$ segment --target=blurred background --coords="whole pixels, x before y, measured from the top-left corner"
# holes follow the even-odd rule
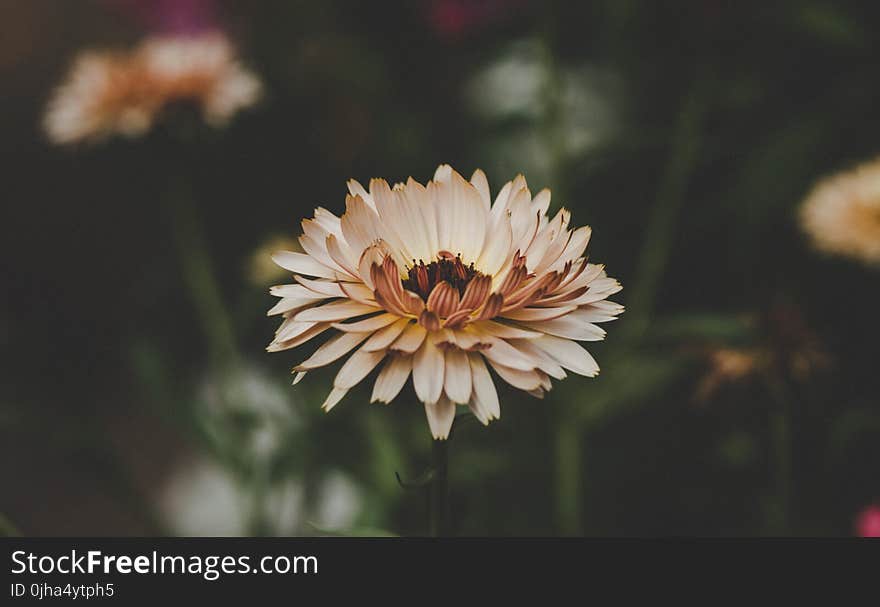
[[[347,178],[427,181],[439,163],[450,163],[463,174],[485,169],[494,192],[521,171],[534,191],[550,186],[554,205],[570,208],[574,224],[594,227],[589,256],[625,285],[618,297],[628,310],[591,349],[603,370],[597,379],[570,376],[541,401],[500,384],[502,419],[485,428],[471,423],[457,431],[450,452],[451,507],[456,535],[864,535],[880,514],[880,374],[877,369],[880,269],[816,252],[798,226],[797,209],[817,180],[880,153],[879,4],[823,0],[758,2],[612,0],[583,2],[424,0],[377,2],[195,2],[1,0],[0,5],[0,158],[2,162],[0,342],[0,522],[5,532],[29,535],[420,535],[427,532],[425,492],[401,488],[394,475],[416,479],[430,460],[431,437],[410,387],[391,406],[369,405],[368,381],[328,415],[319,410],[336,366],[291,387],[290,369],[306,352],[265,353],[278,319],[266,317],[270,285],[287,281],[268,259],[271,251],[294,247],[300,221],[320,205],[341,214]],[[245,67],[261,82],[261,99],[219,128],[171,120],[143,136],[58,146],[42,129],[46,108],[82,50],[132,48],[149,35],[209,27],[226,32]]]

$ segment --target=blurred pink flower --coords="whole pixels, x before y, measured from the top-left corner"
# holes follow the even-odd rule
[[[880,537],[880,505],[875,504],[865,508],[857,515],[855,523],[856,535],[860,537]]]
[[[524,4],[526,0],[428,0],[427,20],[434,31],[445,38],[454,39],[459,38],[476,29],[486,26],[510,16],[511,10],[518,8]]]
[[[194,34],[217,28],[217,17],[218,9],[216,0],[102,0],[105,5],[117,10],[152,32],[162,34]]]

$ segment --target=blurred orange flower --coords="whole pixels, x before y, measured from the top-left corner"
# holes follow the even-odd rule
[[[205,122],[216,127],[224,126],[239,111],[256,103],[261,95],[261,84],[257,77],[242,67],[236,58],[232,44],[223,33],[214,32],[193,36],[165,36],[148,38],[130,52],[85,51],[75,61],[67,81],[60,86],[49,104],[44,122],[44,128],[50,140],[59,144],[101,140],[114,135],[133,137],[142,136],[152,128],[162,112],[173,104],[188,103],[197,108]]]

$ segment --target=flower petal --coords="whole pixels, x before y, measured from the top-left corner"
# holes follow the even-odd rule
[[[379,402],[390,403],[397,395],[406,383],[412,368],[412,356],[404,355],[389,356],[375,383],[371,398],[371,402]]]
[[[420,400],[425,403],[436,403],[441,395],[444,383],[444,372],[445,366],[443,352],[435,346],[431,339],[425,339],[415,355],[413,362],[413,376],[415,391]]]
[[[490,419],[494,418],[496,419],[500,418],[500,406],[495,386],[490,374],[481,355],[477,353],[469,353],[468,358],[471,369],[473,389],[472,397],[477,401],[481,410],[485,411]]]
[[[431,432],[434,439],[445,440],[448,436],[454,421],[456,410],[456,405],[447,398],[442,396],[436,403],[425,403],[426,414]]]
[[[541,308],[522,308],[501,313],[501,317],[519,321],[531,321],[537,323],[531,327],[543,327],[543,322],[558,318],[570,313],[577,309],[577,306],[570,306]]]
[[[397,321],[399,317],[393,314],[387,313],[383,313],[365,319],[349,323],[333,323],[333,327],[341,331],[350,332],[372,332],[377,331]]]
[[[273,261],[279,266],[294,273],[330,279],[337,279],[338,273],[331,268],[324,265],[308,255],[302,253],[286,251],[280,251],[272,254]]]
[[[326,412],[328,412],[347,394],[348,390],[340,389],[334,387],[322,405],[322,409]]]
[[[389,348],[390,350],[402,352],[411,354],[417,351],[425,340],[427,332],[422,326],[417,323],[410,323],[405,329],[401,335]]]
[[[341,357],[350,351],[364,340],[370,333],[357,333],[345,332],[334,336],[315,351],[314,354],[302,363],[293,368],[297,371],[304,371],[317,368],[328,365]]]
[[[600,327],[587,321],[576,311],[561,317],[539,322],[522,322],[526,327],[559,337],[581,341],[600,341],[604,339],[606,331]]]
[[[463,351],[457,348],[448,348],[445,353],[444,390],[448,398],[454,402],[460,404],[467,404],[471,398],[472,383],[471,372],[467,354]]]
[[[396,340],[407,327],[411,321],[405,318],[399,318],[395,316],[393,323],[386,326],[373,334],[363,347],[367,351],[377,351],[386,349]]]
[[[347,360],[339,371],[334,381],[334,388],[349,390],[357,384],[372,371],[385,356],[386,352],[366,352],[361,348],[356,352]]]
[[[531,340],[531,343],[545,352],[559,365],[578,374],[590,377],[598,375],[599,367],[595,360],[589,352],[577,343],[567,339],[547,335]]]
[[[369,305],[346,300],[332,302],[318,307],[309,308],[298,313],[294,318],[299,321],[307,321],[330,322],[339,321],[367,314],[373,312],[379,312],[383,309]]]

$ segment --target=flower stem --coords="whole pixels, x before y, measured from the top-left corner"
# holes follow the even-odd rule
[[[791,533],[792,504],[794,491],[793,472],[793,451],[792,410],[788,393],[782,379],[772,378],[769,382],[770,391],[775,402],[775,408],[771,413],[770,425],[773,456],[773,473],[775,488],[775,507],[771,514],[770,526],[771,532],[781,535],[787,535]]]
[[[707,86],[706,79],[701,70],[684,99],[679,111],[673,132],[667,164],[658,189],[656,201],[651,211],[644,243],[638,263],[633,287],[628,298],[626,341],[631,340],[636,341],[643,336],[648,326],[655,302],[671,253],[679,217],[685,202],[685,194],[691,176],[698,163],[702,137],[702,130],[707,108],[706,92]]]
[[[434,475],[429,489],[430,503],[430,532],[433,537],[442,537],[449,536],[448,481],[448,452],[450,439],[445,440],[434,440],[432,447],[432,464]]]
[[[556,487],[556,520],[559,533],[568,536],[581,535],[583,525],[581,500],[583,477],[581,427],[573,422],[567,408],[558,416],[555,441],[556,471],[555,483]]]
[[[173,231],[185,284],[189,291],[190,297],[197,312],[214,361],[222,368],[228,368],[237,362],[238,356],[232,324],[222,299],[221,293],[214,274],[214,269],[191,190],[185,176],[179,176],[173,182],[166,201],[170,214]]]

